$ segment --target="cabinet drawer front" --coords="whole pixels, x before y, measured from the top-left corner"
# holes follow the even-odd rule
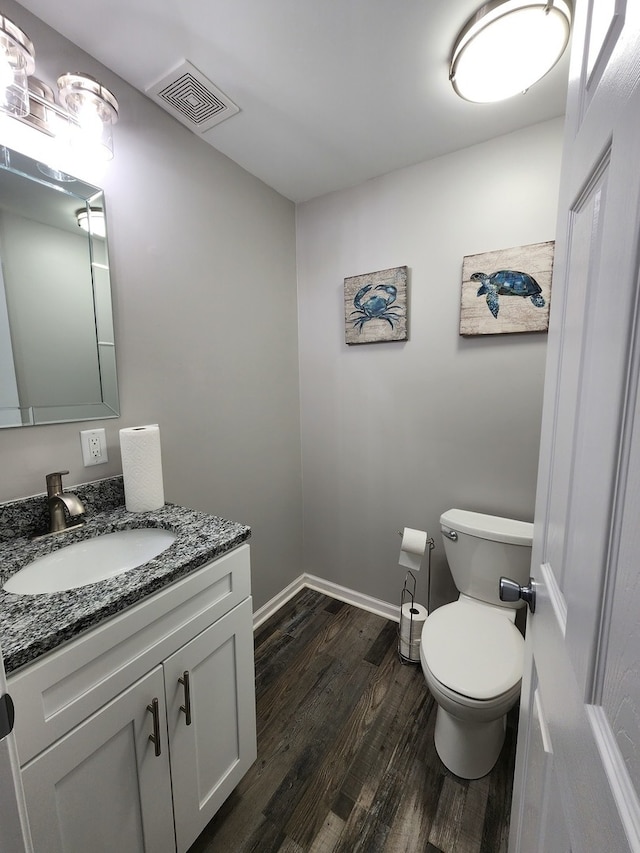
[[[15,673],[8,679],[9,689],[16,706],[16,737],[20,761],[22,765],[69,731],[127,687],[250,595],[249,545],[243,545],[105,622],[36,662]]]

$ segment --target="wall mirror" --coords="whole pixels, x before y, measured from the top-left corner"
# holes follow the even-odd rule
[[[103,190],[0,145],[0,427],[13,427],[115,417],[119,415],[114,336]]]

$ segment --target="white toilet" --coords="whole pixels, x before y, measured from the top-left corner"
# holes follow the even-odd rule
[[[457,776],[468,779],[480,778],[489,772],[497,760],[505,738],[506,714],[518,699],[523,667],[524,639],[515,625],[515,612],[524,602],[502,602],[499,597],[499,579],[503,575],[526,587],[529,580],[533,524],[457,509],[452,509],[442,514],[440,521],[446,556],[456,586],[460,593],[458,600],[435,610],[426,619],[421,636],[420,659],[427,684],[438,705],[435,729],[435,748],[444,765]]]

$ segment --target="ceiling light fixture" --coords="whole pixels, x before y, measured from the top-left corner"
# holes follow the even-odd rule
[[[82,208],[76,212],[76,217],[78,226],[87,233],[103,238],[106,236],[106,229],[104,213],[102,208],[89,207],[91,208]]]
[[[571,4],[565,0],[493,0],[480,8],[463,27],[456,40],[451,61],[449,77],[455,91],[463,99],[478,103],[496,102],[524,92],[549,72],[561,57],[569,41],[571,21]]]
[[[81,73],[65,73],[57,81],[60,103],[56,102],[52,89],[45,83],[32,76],[35,70],[35,51],[32,43],[25,33],[4,15],[0,15],[0,112],[13,117],[48,135],[65,140],[102,160],[111,159],[113,155],[112,127],[118,117],[118,101],[111,92],[91,76]]]

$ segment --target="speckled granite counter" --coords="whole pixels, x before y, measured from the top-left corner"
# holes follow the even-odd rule
[[[160,527],[176,532],[176,539],[169,548],[144,565],[114,577],[83,587],[58,593],[35,595],[15,595],[0,589],[0,640],[7,674],[28,663],[127,607],[154,593],[246,541],[251,533],[249,526],[167,503],[161,510],[143,513],[128,513],[122,505],[92,514],[83,527],[60,535],[34,541],[22,536],[11,538],[5,537],[0,547],[0,588],[9,576],[36,558],[84,538],[126,529],[145,527]],[[69,489],[81,495],[83,489],[79,487]]]

